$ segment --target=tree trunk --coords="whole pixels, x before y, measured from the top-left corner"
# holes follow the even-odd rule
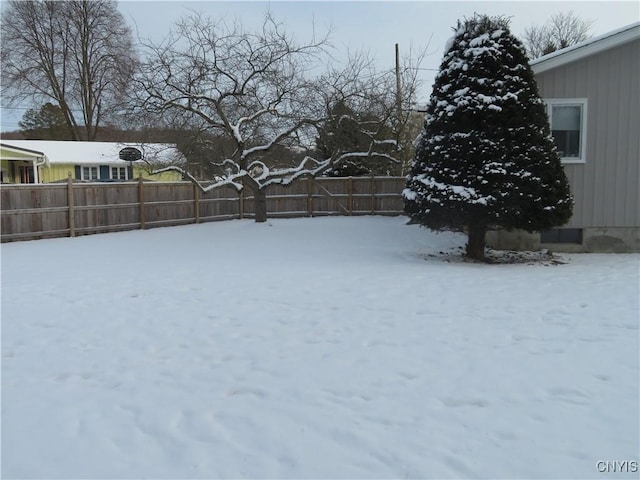
[[[468,242],[466,251],[467,257],[477,260],[482,261],[484,260],[485,246],[485,236],[487,228],[485,225],[470,225],[468,231]]]
[[[265,190],[258,188],[253,191],[254,197],[255,222],[267,222],[267,215],[266,194]]]

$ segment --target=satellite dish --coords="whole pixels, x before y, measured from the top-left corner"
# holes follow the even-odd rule
[[[126,147],[119,151],[119,159],[131,162],[140,160],[142,157],[141,151],[136,148],[132,147]]]

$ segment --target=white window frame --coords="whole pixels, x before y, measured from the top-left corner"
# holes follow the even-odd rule
[[[95,166],[85,165],[80,167],[81,173],[81,180],[95,181],[100,179],[100,171],[99,166]],[[96,178],[91,178],[92,176],[90,171],[95,170],[96,174]],[[89,179],[85,174],[85,169],[89,169]]]
[[[588,102],[586,98],[552,98],[550,99],[543,99],[545,106],[548,118],[550,129],[552,124],[551,122],[552,108],[554,106],[578,106],[582,108],[582,113],[580,129],[580,144],[579,149],[580,153],[580,157],[560,157],[563,164],[585,164],[587,159],[586,153],[587,139],[587,122]]]
[[[129,180],[129,168],[126,166],[110,166],[109,169],[110,175],[110,179],[115,180]],[[119,174],[114,177],[114,169],[120,170],[124,170],[125,175],[124,179],[120,178]]]

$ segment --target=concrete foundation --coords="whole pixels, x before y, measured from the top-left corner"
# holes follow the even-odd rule
[[[640,227],[591,227],[582,229],[583,233],[582,243],[541,243],[539,233],[532,234],[519,230],[509,231],[503,230],[486,232],[486,245],[492,248],[503,250],[523,250],[534,251],[542,249],[547,249],[553,252],[572,253],[629,253],[640,252]]]
[[[536,251],[541,249],[540,236],[538,233],[531,234],[525,231],[521,230],[505,231],[507,230],[493,230],[487,232],[485,239],[488,247],[501,250],[515,250]]]
[[[614,253],[625,253],[640,252],[640,227],[599,227],[595,228],[583,228],[583,242],[587,252]]]

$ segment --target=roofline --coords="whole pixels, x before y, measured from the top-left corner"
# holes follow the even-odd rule
[[[34,154],[41,157],[45,157],[45,156],[44,152],[28,149],[22,147],[18,147],[13,145],[7,144],[9,143],[0,142],[0,146],[4,148],[7,148],[15,150],[19,152],[29,153],[30,154]]]
[[[640,39],[640,22],[636,22],[619,29],[612,31],[600,36],[592,38],[580,43],[548,54],[531,61],[530,66],[535,74],[541,73],[546,71],[586,57],[618,46],[632,41]]]
[[[143,151],[148,146],[152,148],[146,152],[151,157],[147,156],[147,161],[153,164],[156,160],[160,163],[173,160],[170,158],[153,158],[157,155],[161,157],[163,152],[168,152],[178,164],[183,164],[186,160],[184,156],[175,143],[133,142],[99,142],[77,141],[43,140],[16,140],[16,142],[30,142],[34,144],[43,143],[37,147],[47,149],[46,143],[54,143],[58,144],[65,143],[72,144],[76,146],[84,143],[94,145],[101,144],[120,148],[132,146]],[[104,165],[117,166],[129,165],[129,161],[109,156],[102,158],[96,158],[96,160],[75,161],[66,159],[61,160],[57,158],[52,160],[48,154],[41,151],[14,145],[0,139],[0,147],[19,153],[33,155],[36,160],[26,159],[28,161],[35,161],[37,165],[78,165],[94,166],[98,164]],[[18,158],[6,158],[6,160],[21,160]],[[158,147],[157,151],[154,147]]]

